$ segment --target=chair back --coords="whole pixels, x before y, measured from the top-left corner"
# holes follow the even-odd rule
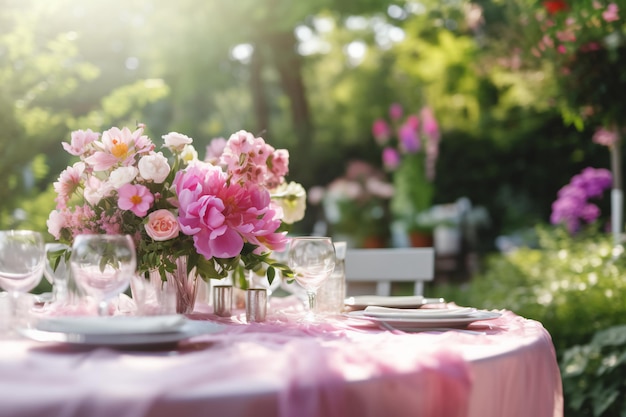
[[[424,281],[432,281],[434,277],[434,247],[426,248],[395,248],[373,249],[347,249],[345,262],[346,284],[346,294],[352,296],[357,295],[372,294],[372,287],[375,287],[375,295],[386,296],[391,295],[391,282],[413,282],[414,295],[423,295]]]

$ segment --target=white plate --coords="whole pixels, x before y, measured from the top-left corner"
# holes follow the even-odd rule
[[[179,330],[187,321],[184,315],[173,314],[175,315],[145,316],[56,316],[42,318],[36,323],[35,328],[43,331],[52,332],[73,333],[94,335],[164,333],[170,333]]]
[[[398,308],[418,308],[426,304],[436,304],[445,302],[444,298],[426,298],[422,296],[387,296],[366,295],[362,296],[355,296],[346,298],[344,302],[345,305],[353,309],[363,309],[369,306],[393,307]]]
[[[458,318],[463,318],[472,317],[473,314],[477,312],[477,308],[465,307],[437,308],[407,309],[391,308],[376,306],[367,306],[364,311],[365,316],[388,320],[393,319],[408,319],[425,318],[429,319]]]
[[[222,324],[206,321],[202,321],[186,320],[183,326],[174,331],[151,333],[121,333],[119,334],[107,333],[98,334],[94,333],[53,332],[29,328],[20,329],[19,332],[24,336],[30,339],[42,342],[50,342],[89,346],[106,346],[117,347],[148,346],[172,344],[188,338],[205,334],[217,333],[223,330],[226,326]]]
[[[422,316],[411,318],[384,318],[367,316],[364,311],[355,311],[346,313],[347,317],[371,321],[374,323],[386,323],[395,328],[400,330],[404,329],[427,328],[444,328],[442,327],[457,328],[464,327],[473,322],[483,320],[490,320],[500,317],[501,313],[482,310],[476,310],[475,312],[465,317],[443,317],[431,318]]]

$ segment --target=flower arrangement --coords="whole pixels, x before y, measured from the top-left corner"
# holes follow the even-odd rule
[[[553,63],[556,71],[555,75],[563,102],[562,108],[567,119],[575,122],[580,128],[586,120],[592,119],[594,124],[610,126],[621,120],[626,112],[626,106],[617,91],[626,91],[626,79],[623,75],[623,69],[626,64],[626,20],[622,15],[625,4],[621,1],[591,0],[556,0],[539,2],[533,1],[532,16],[527,23],[528,36],[531,40],[530,52],[536,57]]]
[[[571,179],[570,183],[561,188],[558,192],[558,198],[552,205],[552,213],[550,219],[552,224],[564,224],[567,229],[570,233],[575,233],[580,229],[582,222],[591,223],[597,220],[601,214],[599,207],[589,200],[602,197],[604,191],[611,187],[612,181],[612,176],[609,170],[602,168],[597,168],[588,167]]]
[[[300,184],[286,182],[285,177],[288,172],[289,155],[287,150],[273,148],[263,139],[245,131],[236,132],[227,140],[221,140],[220,155],[208,154],[206,162],[199,160],[192,139],[183,134],[172,132],[163,136],[163,146],[172,156],[166,157],[145,133],[142,124],[135,130],[114,127],[99,134],[90,130],[73,131],[70,143],[63,142],[64,150],[80,159],[62,172],[54,185],[57,207],[51,212],[47,223],[50,234],[60,241],[71,245],[75,236],[86,233],[127,234],[133,237],[137,251],[138,273],[147,275],[149,271],[159,270],[162,277],[176,269],[176,258],[187,256],[187,273],[194,269],[203,280],[226,277],[229,271],[242,266],[249,270],[266,267],[269,280],[273,279],[277,268],[287,277],[292,275],[289,269],[271,258],[271,251],[284,249],[288,241],[284,228],[285,224],[300,220],[304,215],[305,194]]]
[[[382,147],[382,162],[386,170],[392,174],[394,186],[396,191],[391,202],[391,210],[393,215],[404,221],[410,230],[429,229],[428,225],[419,223],[419,214],[430,208],[432,204],[436,163],[439,152],[440,133],[438,124],[431,109],[427,107],[422,108],[419,115],[412,114],[403,119],[404,110],[401,105],[395,103],[390,106],[389,111],[390,121],[380,118],[373,122],[372,131],[374,138],[378,145]]]
[[[310,201],[313,205],[322,203],[326,219],[332,230],[332,234],[340,234],[355,237],[355,246],[374,246],[373,242],[367,242],[368,239],[377,238],[381,245],[389,234],[388,203],[394,193],[394,187],[385,180],[384,173],[370,164],[360,160],[353,160],[348,163],[345,174],[334,180],[326,187],[314,187],[309,191]]]

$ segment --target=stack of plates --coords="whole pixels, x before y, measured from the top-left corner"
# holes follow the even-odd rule
[[[43,318],[37,322],[34,328],[21,329],[20,333],[30,339],[46,342],[54,342],[85,345],[114,346],[124,346],[170,344],[186,339],[199,334],[213,333],[221,330],[224,325],[208,322],[201,322],[201,326],[182,315],[164,315],[160,316],[113,316],[109,317],[89,316],[59,316]]]
[[[438,308],[430,309],[405,309],[391,308],[376,306],[369,306],[361,311],[355,311],[348,313],[348,317],[364,319],[374,322],[384,323],[399,330],[421,328],[438,328],[449,327],[453,328],[464,327],[473,322],[481,320],[488,320],[500,317],[501,313],[466,307]]]

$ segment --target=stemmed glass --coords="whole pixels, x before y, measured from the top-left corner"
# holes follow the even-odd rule
[[[98,302],[98,314],[102,316],[109,315],[109,301],[122,292],[129,286],[130,280],[136,269],[136,253],[134,243],[129,235],[95,235],[80,235],[76,237],[72,246],[72,253],[70,257],[70,265],[72,273],[78,287]]]
[[[43,236],[38,232],[26,230],[0,231],[0,286],[11,295],[12,303],[12,322],[22,321],[23,317],[18,317],[18,309],[20,296],[27,293],[36,287],[42,278],[45,261],[45,254]]]
[[[53,287],[52,298],[52,303],[62,304],[68,301],[69,292],[68,285],[70,274],[70,270],[65,253],[70,253],[71,248],[67,245],[60,243],[45,243],[46,259],[44,270],[44,276]]]
[[[310,322],[318,321],[315,312],[315,306],[317,290],[330,275],[334,269],[335,263],[335,251],[332,241],[329,237],[319,237],[296,237],[291,240],[288,258],[289,267],[294,271],[296,282],[306,290],[307,294],[309,307],[304,320]]]

